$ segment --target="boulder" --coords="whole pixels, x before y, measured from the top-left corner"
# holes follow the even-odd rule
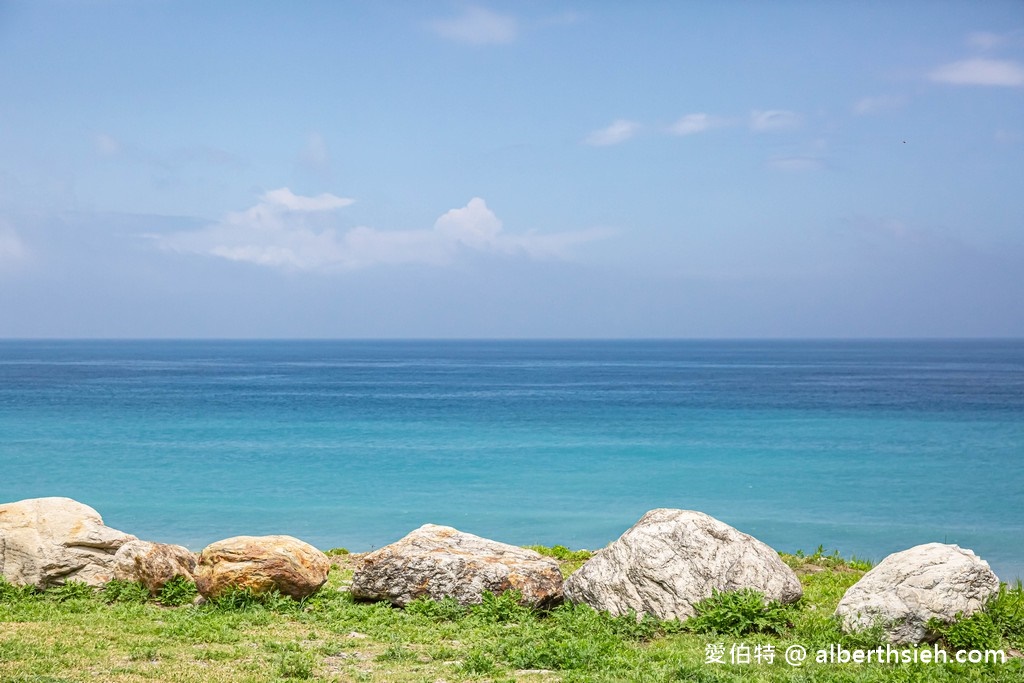
[[[114,556],[114,578],[127,581],[136,581],[144,585],[152,595],[157,595],[167,582],[179,576],[194,582],[194,572],[196,565],[196,556],[183,546],[157,543],[139,540],[133,540],[122,545]]]
[[[51,497],[24,500],[0,505],[0,574],[11,583],[34,586],[44,589],[75,580],[99,587],[113,578],[114,556],[119,547],[137,537],[105,526],[99,513],[92,508],[69,498]]]
[[[323,552],[305,542],[289,536],[272,535],[263,537],[240,536],[218,541],[208,546],[201,552],[195,571],[195,579],[198,591],[205,598],[216,598],[228,587],[247,588],[256,593],[264,593],[276,588],[281,593],[296,599],[302,599],[314,593],[326,582],[330,567],[329,559]]]
[[[468,534],[450,527],[427,524],[417,529],[398,541],[363,556],[355,570],[351,587],[352,597],[369,600],[386,600],[401,607],[422,596],[435,600],[450,597],[464,605],[481,603],[484,591],[499,594],[512,589],[521,592],[521,604],[545,608],[562,602],[562,576],[557,562],[534,551]]]
[[[913,644],[937,638],[925,625],[932,617],[949,622],[960,616],[966,617],[983,608],[988,598],[998,592],[999,581],[986,562],[969,550],[953,545],[929,543],[890,555],[869,571],[855,584],[849,588],[839,603],[835,613],[841,619],[844,631],[849,632],[864,630],[879,622],[884,626],[887,639],[894,644]]]
[[[694,605],[711,596],[713,590],[724,592],[748,588],[762,592],[768,600],[790,603],[802,597],[801,584],[795,574],[768,545],[704,513],[672,509],[656,509],[647,513],[617,540],[597,553],[565,581],[565,599],[617,615],[630,613],[649,614],[660,619],[684,620],[695,614]]]

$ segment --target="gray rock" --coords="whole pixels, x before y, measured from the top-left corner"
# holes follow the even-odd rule
[[[562,577],[557,562],[534,551],[486,539],[448,527],[426,524],[394,543],[363,556],[354,573],[351,589],[353,597],[369,600],[386,600],[400,607],[422,596],[437,600],[450,597],[465,605],[480,603],[484,590],[497,594],[510,590],[518,590],[522,595],[522,604],[540,607],[554,606],[562,601]]]
[[[565,581],[565,595],[568,600],[617,615],[633,612],[652,615],[660,619],[684,620],[695,614],[694,605],[712,595],[712,589],[723,592],[747,588],[761,591],[767,599],[787,603],[797,601],[802,595],[801,583],[795,574],[769,546],[704,513],[671,509],[656,509],[647,513],[617,540],[596,554]]]
[[[937,635],[928,631],[926,624],[932,617],[950,622],[960,614],[966,617],[983,608],[988,598],[998,591],[999,581],[986,562],[969,550],[953,545],[929,543],[890,555],[849,588],[839,603],[835,613],[842,621],[844,632],[864,631],[877,623],[882,623],[887,639],[894,644],[912,644],[935,639]]]
[[[196,556],[183,546],[155,543],[139,540],[133,540],[122,545],[114,555],[114,578],[127,581],[136,581],[144,585],[152,595],[157,595],[166,583],[179,576],[194,582],[194,572],[196,565]]]
[[[327,580],[331,563],[324,553],[311,545],[291,536],[272,535],[259,537],[245,536],[233,537],[212,543],[201,552],[194,574],[198,591],[205,598],[217,597],[230,587],[247,588],[257,594],[276,589],[282,594],[301,599],[315,593]]]
[[[113,578],[114,555],[121,546],[135,537],[104,525],[101,517],[93,508],[68,498],[51,497],[24,500],[0,505],[0,572],[9,582],[20,585],[32,585],[42,589],[60,585],[70,581],[78,581],[99,587]]]

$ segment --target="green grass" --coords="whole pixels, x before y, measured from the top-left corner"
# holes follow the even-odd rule
[[[98,591],[76,583],[44,593],[0,582],[0,681],[15,683],[180,681],[202,683],[284,681],[403,681],[661,682],[690,681],[712,683],[748,681],[806,683],[948,681],[1024,681],[1024,658],[1004,664],[821,664],[811,661],[798,668],[787,665],[781,657],[786,648],[798,644],[812,650],[838,644],[848,649],[876,647],[881,632],[844,636],[831,614],[844,591],[862,575],[865,565],[820,552],[782,557],[800,576],[806,596],[793,607],[765,603],[757,593],[720,594],[701,604],[701,617],[684,624],[630,616],[612,617],[583,606],[563,605],[546,612],[519,606],[517,594],[487,595],[479,606],[464,607],[451,600],[417,600],[401,610],[384,603],[356,603],[345,589],[356,558],[338,552],[327,586],[301,603],[277,594],[258,596],[239,590],[200,605],[192,605],[193,587],[180,583],[152,598],[138,584],[116,583]],[[1024,592],[1020,585],[1004,588],[980,617],[945,626],[944,645],[952,649],[967,639],[996,637],[1002,649],[1024,649]],[[730,664],[728,654],[743,651],[776,652],[772,663]],[[558,559],[565,571],[585,559],[581,553],[556,546],[544,553]],[[706,663],[709,646],[724,653],[725,663]]]

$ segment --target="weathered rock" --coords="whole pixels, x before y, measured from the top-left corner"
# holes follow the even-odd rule
[[[557,562],[534,551],[486,539],[448,527],[426,524],[394,543],[364,555],[355,570],[351,588],[352,595],[359,599],[386,600],[400,607],[422,596],[437,600],[450,596],[463,605],[481,603],[484,590],[497,594],[516,589],[522,596],[522,604],[540,607],[554,606],[562,601],[562,577]]]
[[[763,592],[767,599],[788,603],[798,600],[802,594],[801,584],[795,574],[769,546],[704,513],[671,509],[656,509],[647,513],[617,540],[596,554],[566,580],[565,595],[568,600],[617,615],[633,612],[652,615],[660,619],[683,620],[695,614],[694,605],[712,595],[712,589],[723,592],[748,588]]]
[[[47,588],[75,580],[98,587],[113,578],[114,553],[125,543],[137,537],[105,526],[99,513],[91,507],[68,498],[51,497],[24,500],[0,505],[0,573],[11,583]]]
[[[152,595],[157,595],[166,583],[179,576],[194,582],[194,572],[196,565],[196,556],[184,546],[155,543],[139,540],[134,540],[123,544],[114,555],[114,578],[127,581],[136,581],[143,584]]]
[[[986,562],[969,550],[953,545],[929,543],[890,555],[869,571],[855,584],[849,588],[839,603],[835,613],[841,619],[846,632],[865,630],[877,623],[883,624],[887,639],[894,644],[912,644],[934,639],[937,635],[928,631],[926,624],[932,617],[951,622],[959,615],[968,616],[984,607],[987,599],[998,591],[999,581]]]
[[[263,593],[275,589],[296,599],[301,599],[314,593],[326,582],[331,564],[325,554],[309,544],[290,536],[273,535],[264,537],[241,536],[218,541],[206,547],[201,553],[195,571],[195,578],[198,591],[205,598],[218,597],[227,587],[247,588],[256,593]]]

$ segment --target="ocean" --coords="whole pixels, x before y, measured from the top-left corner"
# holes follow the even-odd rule
[[[615,539],[650,508],[700,509],[786,552],[823,550],[878,561],[889,553],[930,541],[954,543],[978,552],[1004,581],[1024,576],[1024,341],[0,341],[0,502],[45,496],[68,496],[97,508],[108,525],[147,539],[195,548],[232,535],[291,534],[320,547],[364,551],[390,543],[424,523],[444,524],[507,543],[599,548]]]

